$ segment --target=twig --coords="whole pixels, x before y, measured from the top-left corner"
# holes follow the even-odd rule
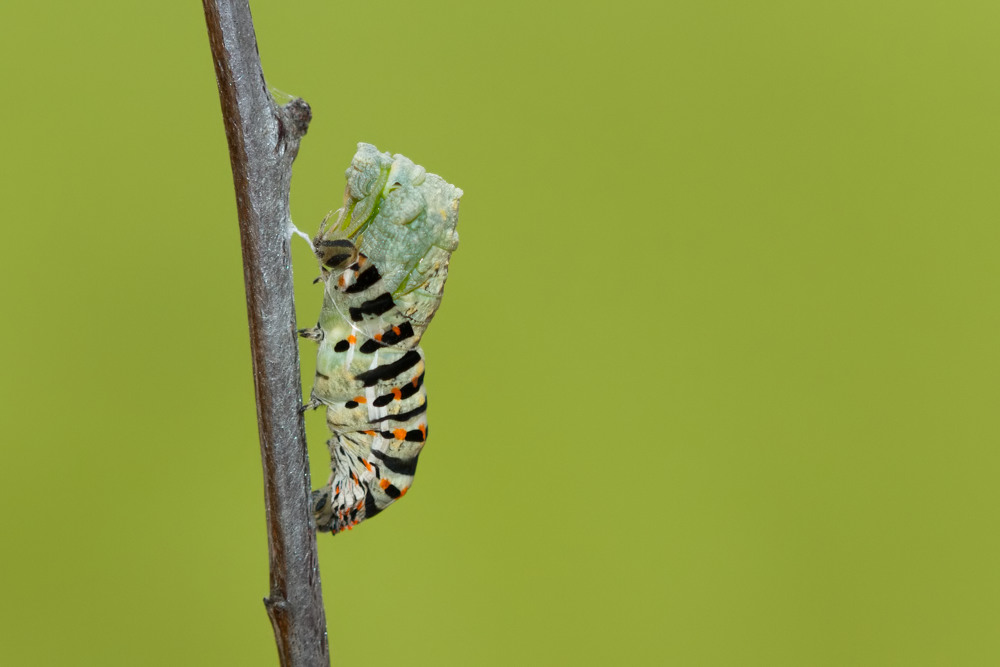
[[[301,405],[301,392],[289,240],[289,194],[292,164],[311,117],[307,103],[296,98],[281,108],[273,101],[263,77],[248,0],[203,0],[210,42],[215,65],[235,185],[242,248],[263,471],[270,564],[270,596],[264,601],[274,629],[281,665],[288,667],[325,666],[330,664],[312,514],[309,501],[310,479]]]

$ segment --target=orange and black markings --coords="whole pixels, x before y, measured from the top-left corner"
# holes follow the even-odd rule
[[[451,254],[459,244],[456,229],[460,190],[401,156],[378,152],[372,145],[360,144],[348,176],[344,207],[324,224],[312,244],[323,274],[324,300],[317,327],[298,332],[318,343],[317,370],[310,405],[325,405],[330,429],[331,476],[326,485],[312,493],[317,530],[338,533],[380,513],[410,489],[428,435],[424,359],[420,341],[441,301]]]

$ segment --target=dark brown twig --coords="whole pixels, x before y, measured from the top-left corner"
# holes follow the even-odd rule
[[[203,0],[234,178],[243,258],[264,482],[270,564],[270,596],[264,601],[273,626],[281,664],[288,667],[329,666],[329,651],[309,496],[310,480],[303,419],[300,412],[301,392],[289,240],[289,196],[291,167],[310,119],[309,105],[297,98],[280,108],[272,99],[263,76],[248,0]]]

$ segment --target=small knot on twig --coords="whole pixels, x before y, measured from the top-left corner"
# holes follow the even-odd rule
[[[296,137],[300,137],[306,134],[312,116],[309,104],[301,98],[296,97],[282,107],[289,125],[290,132]]]
[[[282,612],[287,610],[289,605],[287,600],[281,597],[272,597],[268,598],[264,598],[263,602],[269,613],[276,611]]]

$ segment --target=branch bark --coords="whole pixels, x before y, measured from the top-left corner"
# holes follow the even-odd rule
[[[240,229],[264,482],[270,567],[270,595],[264,602],[273,626],[281,665],[288,667],[329,666],[329,653],[312,515],[309,499],[311,486],[301,404],[301,391],[289,239],[289,196],[292,164],[311,117],[308,105],[299,98],[279,107],[271,97],[263,76],[248,0],[203,0],[212,54],[214,60],[234,180]]]

